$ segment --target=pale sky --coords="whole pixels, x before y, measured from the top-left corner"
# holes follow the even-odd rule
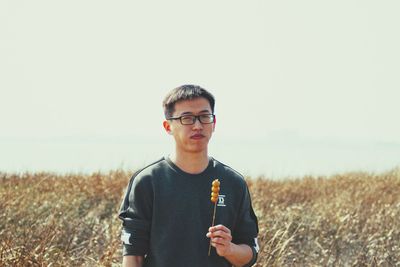
[[[218,156],[231,158],[219,143],[239,144],[256,143],[256,147],[268,146],[277,135],[283,138],[293,136],[303,144],[329,141],[335,144],[374,144],[378,143],[393,144],[394,155],[388,164],[393,164],[400,153],[400,104],[400,36],[398,32],[400,24],[400,1],[394,1],[209,1],[157,1],[43,1],[0,1],[0,147],[0,171],[47,168],[46,160],[66,160],[52,150],[51,155],[39,149],[28,158],[20,142],[33,142],[37,145],[79,141],[75,153],[82,154],[87,144],[94,140],[113,140],[108,145],[119,140],[140,143],[149,142],[167,144],[173,142],[163,131],[161,101],[168,90],[186,83],[197,84],[211,91],[216,97],[217,128],[211,145]],[[109,161],[117,162],[130,161],[128,152],[122,146]],[[91,162],[94,169],[108,161],[106,156],[101,162]],[[39,165],[30,163],[38,154],[42,159]],[[75,163],[68,163],[59,169],[75,168]],[[164,154],[165,146],[158,151],[156,145],[151,151]],[[242,169],[251,173],[251,164]],[[281,139],[276,143],[285,143],[285,139]],[[289,161],[285,166],[292,168]]]

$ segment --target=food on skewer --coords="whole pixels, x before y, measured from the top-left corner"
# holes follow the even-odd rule
[[[216,179],[212,182],[211,193],[211,202],[215,203],[214,204],[214,208],[212,222],[211,228],[212,227],[214,226],[216,210],[217,202],[220,190],[220,183],[218,179]],[[211,246],[211,237],[210,240],[209,248],[208,252],[208,256],[210,256]]]

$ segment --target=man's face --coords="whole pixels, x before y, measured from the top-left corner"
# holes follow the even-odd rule
[[[180,120],[170,120],[164,121],[164,129],[170,134],[174,136],[177,151],[195,153],[207,152],[207,146],[215,127],[215,122],[208,124],[203,124],[197,119],[193,125],[182,125]],[[175,105],[175,110],[172,117],[176,118],[185,115],[197,115],[212,114],[211,108],[208,100],[202,97],[191,100],[178,101]]]

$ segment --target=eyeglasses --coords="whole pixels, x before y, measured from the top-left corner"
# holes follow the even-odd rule
[[[192,115],[185,115],[178,117],[173,117],[166,119],[169,120],[180,120],[181,124],[184,125],[191,125],[195,124],[197,118],[202,124],[210,124],[214,122],[215,120],[215,115],[213,114],[203,114],[201,115],[196,115],[198,116]]]

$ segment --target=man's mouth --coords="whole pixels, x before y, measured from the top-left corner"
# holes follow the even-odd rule
[[[196,140],[204,138],[205,136],[201,134],[195,134],[190,137],[192,139],[196,139]]]

